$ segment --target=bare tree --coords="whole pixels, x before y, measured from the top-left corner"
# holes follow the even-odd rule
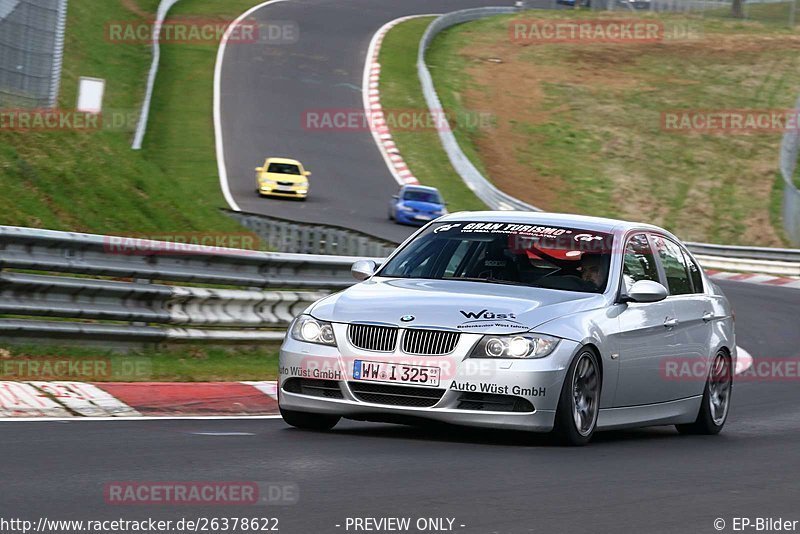
[[[732,0],[732,16],[739,19],[744,18],[744,9],[743,11],[744,0]]]

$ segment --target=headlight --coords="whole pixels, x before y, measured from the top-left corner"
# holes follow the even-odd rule
[[[336,344],[332,325],[328,322],[318,320],[308,315],[302,315],[294,321],[291,330],[291,337],[295,340],[325,345],[335,346]]]
[[[306,182],[302,182],[297,184],[299,188],[308,188],[309,184],[309,183],[307,180]]]
[[[519,334],[517,335],[485,335],[475,347],[471,353],[469,358],[540,358],[548,355],[554,350],[560,340],[554,337],[540,334]]]

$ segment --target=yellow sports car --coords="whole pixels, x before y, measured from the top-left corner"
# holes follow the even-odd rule
[[[299,161],[283,158],[268,158],[262,167],[256,167],[256,179],[257,191],[260,196],[272,196],[306,200],[309,189],[308,177],[311,173],[305,170]]]

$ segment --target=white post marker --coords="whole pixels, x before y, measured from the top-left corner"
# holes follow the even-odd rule
[[[86,77],[79,78],[78,98],[76,108],[78,112],[95,113],[101,113],[103,108],[103,101],[105,89],[105,79]]]

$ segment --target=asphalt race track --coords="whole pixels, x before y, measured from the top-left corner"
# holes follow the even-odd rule
[[[715,533],[714,520],[722,517],[730,533],[734,517],[800,519],[800,456],[798,452],[800,390],[797,380],[770,380],[735,383],[731,412],[723,434],[713,437],[682,437],[671,427],[600,433],[585,449],[554,447],[545,437],[444,427],[422,428],[342,421],[331,434],[295,431],[278,419],[155,421],[72,421],[4,422],[0,444],[1,518],[84,520],[161,518],[278,517],[280,532],[292,534],[354,532],[344,528],[347,517],[454,517],[454,532],[489,534],[639,532]],[[310,109],[361,109],[361,78],[367,46],[374,32],[385,22],[404,15],[510,3],[485,0],[290,0],[257,10],[256,19],[297,21],[302,31],[299,44],[284,47],[228,46],[223,66],[222,109],[225,152],[232,194],[243,210],[292,219],[349,226],[397,241],[412,231],[386,222],[386,202],[397,187],[368,132],[307,132],[302,125],[303,112]],[[264,481],[297,484],[300,502],[289,506],[119,506],[105,503],[104,488],[108,483],[151,481]],[[798,291],[730,281],[722,284],[736,311],[738,343],[758,360],[799,358]],[[313,172],[311,197],[306,203],[256,198],[253,169],[269,154],[299,158]]]
[[[355,229],[398,242],[411,234],[413,228],[391,224],[387,219],[388,201],[399,187],[388,169],[369,131],[315,131],[304,127],[305,112],[323,110],[362,111],[362,79],[368,45],[376,31],[387,22],[406,15],[437,13],[490,5],[513,6],[510,0],[290,0],[265,6],[250,16],[260,22],[293,21],[300,27],[299,42],[289,45],[232,44],[227,46],[223,62],[220,98],[225,161],[232,196],[243,211],[308,222],[333,224]],[[260,199],[255,192],[255,169],[270,155],[297,158],[312,172],[310,197],[304,202],[281,199]]]
[[[800,460],[797,449],[800,420],[798,383],[786,380],[736,383],[730,417],[720,437],[682,437],[671,427],[600,433],[587,448],[555,447],[545,439],[517,434],[443,428],[425,429],[344,421],[330,434],[292,430],[280,420],[56,422],[5,422],[0,447],[3,499],[0,517],[67,519],[159,518],[168,519],[233,516],[279,517],[280,533],[343,533],[346,517],[455,517],[455,532],[473,533],[586,532],[716,532],[712,521],[721,516],[730,525],[733,516],[800,518],[798,511]],[[121,506],[104,503],[103,485],[123,481],[245,481],[285,481],[298,485],[301,497],[296,505],[267,507]],[[797,327],[797,291],[729,282],[723,286],[736,309],[739,343],[757,358],[797,358],[800,336]],[[238,433],[234,435],[201,435],[197,433]]]

